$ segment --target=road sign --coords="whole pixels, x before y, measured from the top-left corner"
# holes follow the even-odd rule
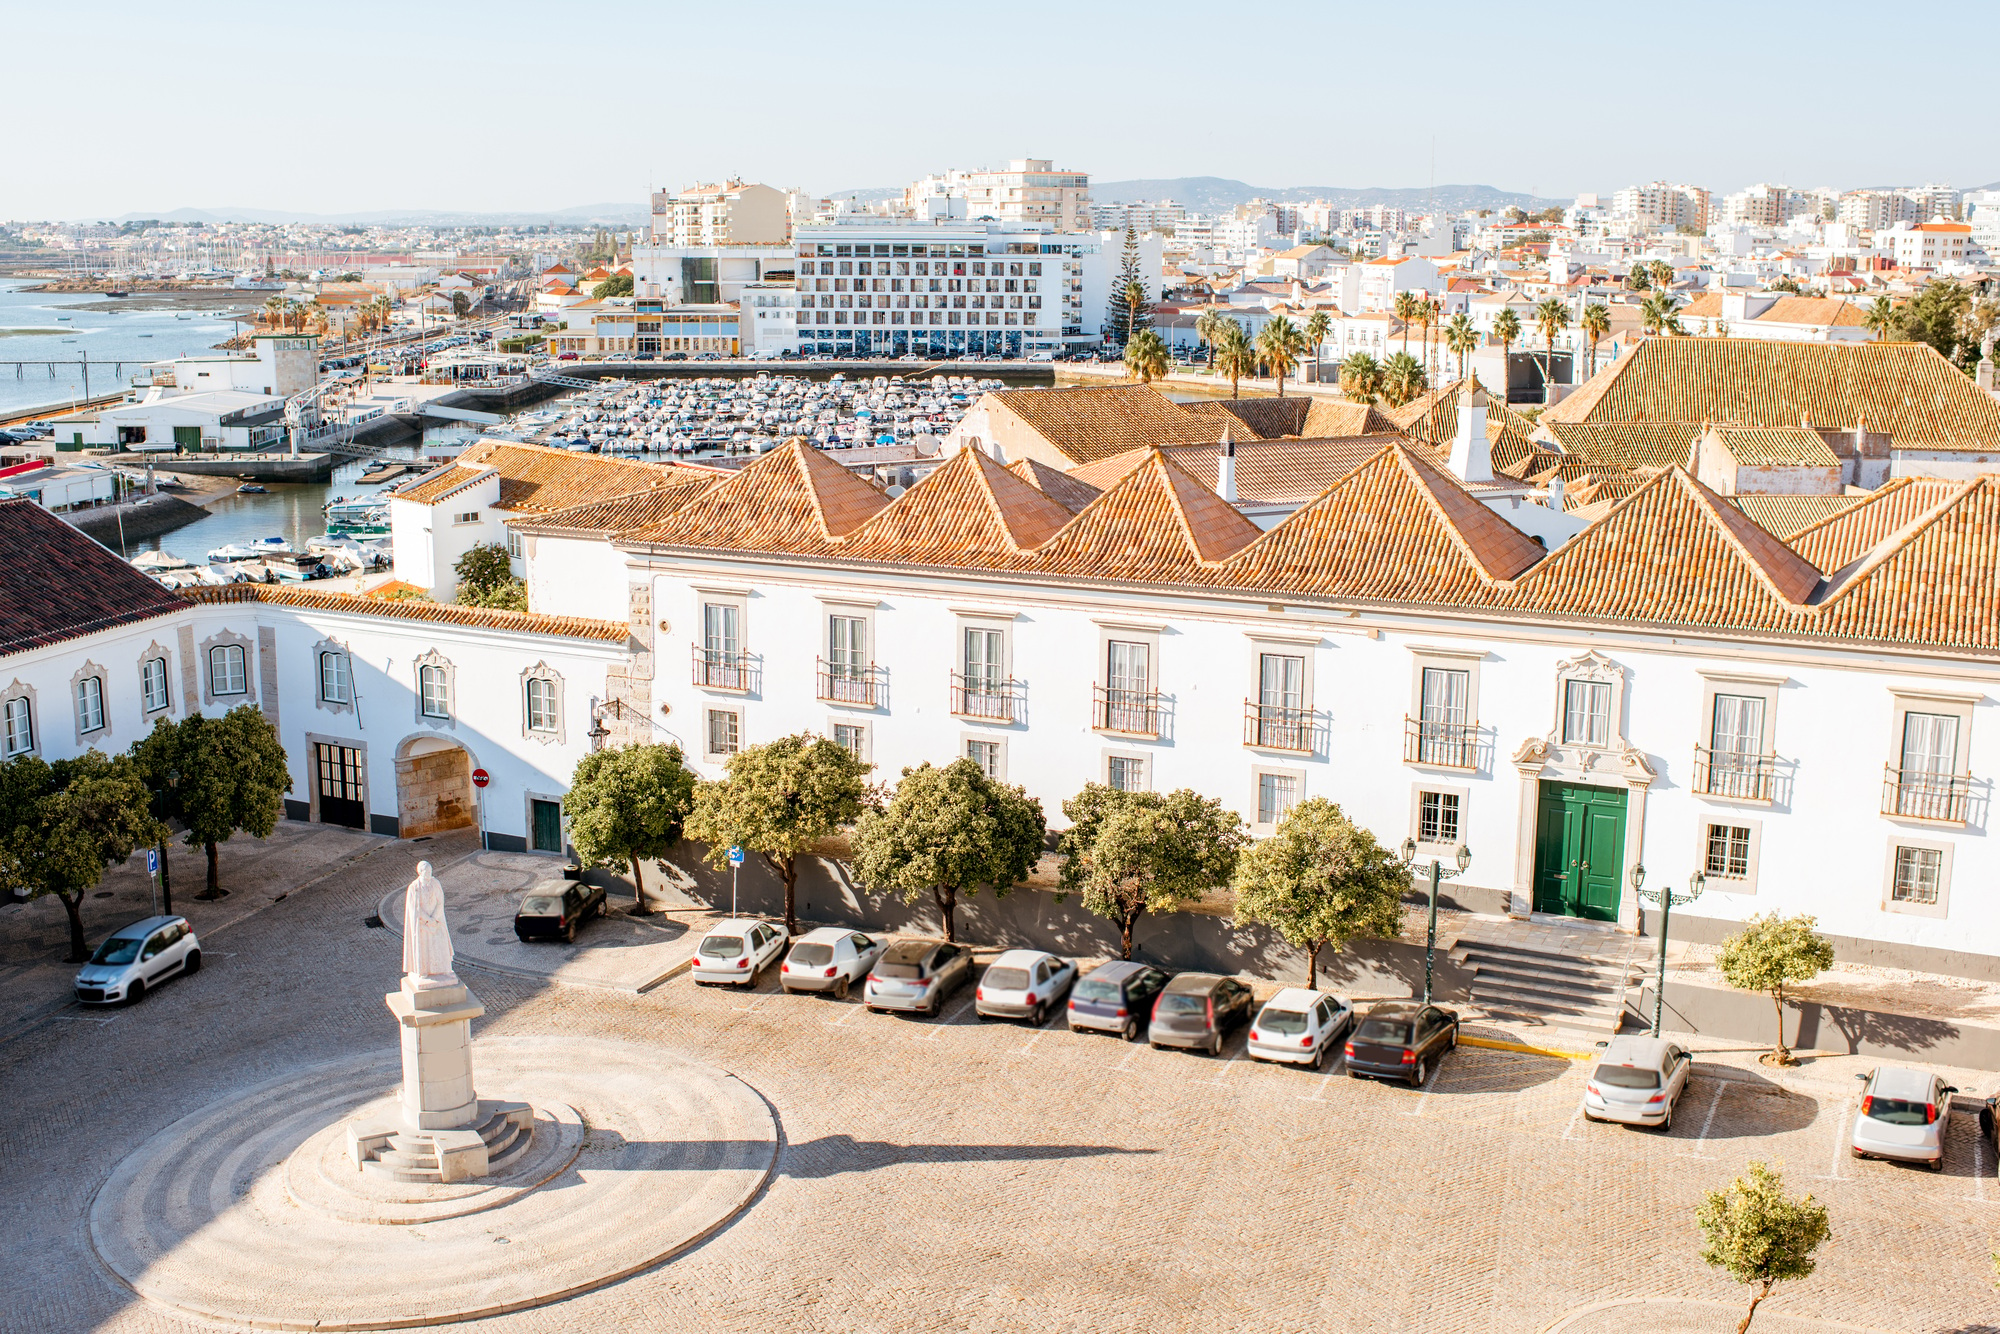
[[[148,849],[147,854],[147,869],[149,875],[156,875],[158,871],[158,854],[157,849]]]
[[[745,862],[745,851],[740,845],[732,845],[728,852],[728,861],[732,867],[739,867]]]
[[[490,783],[490,774],[484,768],[478,768],[472,771],[471,778],[475,786],[482,789]]]

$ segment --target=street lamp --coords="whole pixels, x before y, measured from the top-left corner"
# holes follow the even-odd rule
[[[1662,918],[1657,946],[1659,960],[1654,1013],[1651,1035],[1656,1038],[1661,1034],[1663,1012],[1667,937],[1672,907],[1686,905],[1699,897],[1705,885],[1705,874],[1698,870],[1690,875],[1688,891],[1683,894],[1672,891],[1670,887],[1647,890],[1642,888],[1645,872],[1644,864],[1635,864],[1630,875],[1631,885],[1636,897],[1659,904],[1662,910]]]
[[[1460,842],[1455,853],[1456,869],[1446,868],[1440,860],[1434,857],[1428,866],[1429,888],[1428,927],[1423,1000],[1427,1005],[1432,1000],[1434,955],[1437,931],[1438,892],[1441,881],[1463,875],[1469,867],[1471,856],[1468,846]],[[1417,841],[1412,837],[1406,838],[1401,848],[1403,866],[1414,874],[1424,873],[1415,864]]]

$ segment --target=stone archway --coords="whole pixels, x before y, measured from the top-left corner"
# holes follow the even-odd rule
[[[405,739],[397,749],[395,763],[400,836],[408,839],[471,826],[476,822],[477,800],[470,776],[476,766],[470,754],[459,742],[433,734],[421,734]]]

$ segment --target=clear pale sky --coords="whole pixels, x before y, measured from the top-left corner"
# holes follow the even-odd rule
[[[240,206],[331,214],[393,208],[533,210],[642,199],[647,188],[734,175],[819,191],[903,184],[929,171],[1038,155],[1105,180],[1211,174],[1268,186],[1422,186],[1434,178],[1561,197],[1665,176],[1728,191],[1762,179],[1810,187],[1942,181],[1968,187],[2000,179],[2000,116],[1984,95],[1973,35],[1990,27],[1991,5],[1942,0],[1914,9],[1829,2],[1501,5],[1454,0],[1240,9],[1213,1],[961,7],[934,3],[675,3],[376,0],[58,4],[43,0],[0,0],[7,51],[6,130],[0,133],[0,218],[99,218],[139,211]]]

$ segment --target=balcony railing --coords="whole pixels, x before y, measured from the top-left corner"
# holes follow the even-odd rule
[[[1022,692],[1019,682],[1012,679],[970,676],[953,671],[951,675],[951,712],[956,716],[1011,723],[1021,721]]]
[[[1108,687],[1094,685],[1093,729],[1130,736],[1157,737],[1161,734],[1160,719],[1160,692]]]
[[[1956,775],[1929,771],[1900,769],[1885,765],[1882,805],[1882,815],[1941,823],[1962,824],[1967,823],[1972,781],[1969,775]]]
[[[1723,751],[1697,746],[1692,788],[1699,794],[1742,800],[1769,802],[1772,798],[1775,776],[1775,756],[1758,753]]]
[[[1479,726],[1477,722],[1463,723],[1413,719],[1405,716],[1405,763],[1472,771],[1478,769]]]
[[[1245,745],[1257,748],[1309,754],[1313,749],[1313,713],[1306,709],[1276,705],[1264,705],[1245,700]]]
[[[879,669],[872,663],[865,666],[830,662],[821,658],[817,662],[817,698],[824,701],[870,708],[876,707],[878,699]]]
[[[754,665],[746,655],[693,646],[693,684],[704,688],[731,691],[748,692],[752,691],[755,671]]]

